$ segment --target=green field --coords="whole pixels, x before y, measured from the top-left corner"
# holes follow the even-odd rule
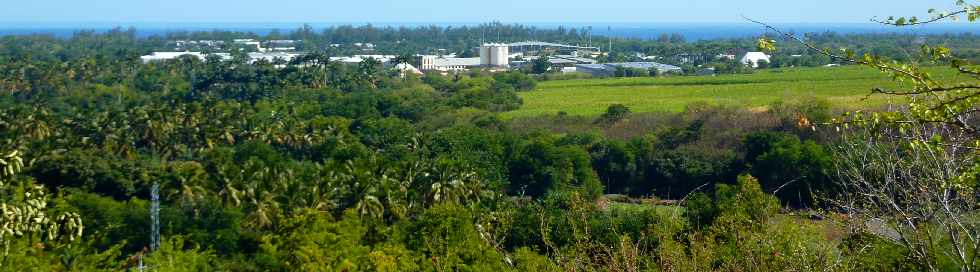
[[[571,115],[595,116],[601,114],[609,105],[618,103],[626,105],[634,112],[679,111],[692,102],[703,102],[761,109],[777,100],[799,97],[815,97],[827,100],[835,106],[850,109],[856,109],[887,104],[897,98],[881,95],[868,96],[873,87],[895,88],[899,84],[891,80],[888,75],[863,67],[829,67],[762,70],[753,74],[705,76],[682,76],[655,78],[623,78],[564,80],[540,82],[534,91],[519,93],[524,102],[520,109],[503,114],[505,118],[551,114],[563,111]]]

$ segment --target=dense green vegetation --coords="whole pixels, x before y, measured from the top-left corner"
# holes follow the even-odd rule
[[[538,82],[522,73],[435,75],[402,78],[373,62],[350,66],[329,62],[324,54],[314,54],[292,63],[182,59],[143,64],[136,53],[150,46],[126,32],[85,33],[64,41],[47,37],[0,37],[0,152],[2,208],[18,229],[3,228],[1,270],[133,270],[140,261],[156,271],[505,271],[640,270],[663,271],[922,270],[899,243],[875,233],[850,232],[835,213],[810,217],[808,208],[824,206],[815,195],[833,195],[830,141],[799,121],[828,122],[835,95],[861,95],[863,84],[874,84],[873,74],[845,68],[839,77],[830,70],[779,70],[743,77],[741,84],[723,77]],[[671,112],[651,112],[652,107],[626,99],[599,112],[562,106],[577,114],[598,116],[516,114],[527,118],[505,119],[507,112],[536,106],[527,95],[552,93],[561,86],[630,89],[632,86],[735,84],[745,90],[768,86],[816,86],[817,98],[766,97],[746,105],[770,107],[759,111],[721,103],[685,103],[662,107]],[[154,246],[151,192],[159,185],[160,247]],[[855,89],[830,89],[831,78]],[[950,267],[948,256],[933,256],[937,263]],[[735,93],[743,97],[760,93]]]

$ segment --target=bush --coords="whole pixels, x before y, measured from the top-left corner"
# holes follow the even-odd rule
[[[839,246],[843,255],[848,256],[848,264],[853,269],[857,271],[926,271],[926,267],[919,266],[909,254],[908,249],[902,245],[866,232],[858,232],[844,238]]]
[[[629,108],[622,104],[612,104],[607,108],[606,112],[601,115],[598,119],[596,119],[595,123],[600,124],[613,124],[622,120],[628,116],[631,112]]]
[[[497,83],[508,85],[517,91],[530,91],[535,88],[537,83],[535,79],[530,76],[520,72],[516,71],[510,71],[512,72],[500,73],[494,74],[494,78]]]
[[[753,175],[758,177],[764,191],[773,192],[784,202],[799,207],[814,205],[814,194],[818,191],[829,192],[831,185],[830,177],[824,172],[831,167],[831,158],[824,148],[811,140],[801,142],[796,136],[778,132],[762,132],[749,135],[745,140],[746,160]]]
[[[212,271],[217,270],[216,265],[212,262],[219,259],[211,252],[192,245],[186,244],[182,236],[173,236],[161,242],[161,245],[159,249],[143,258],[144,263],[155,271],[177,272],[188,271]]]
[[[523,247],[516,250],[513,255],[514,255],[513,261],[517,271],[541,271],[543,272],[552,271],[556,272],[561,271],[559,267],[546,256],[541,255],[531,249],[526,247]]]
[[[511,194],[535,197],[541,197],[550,192],[583,189],[588,197],[595,199],[602,191],[601,186],[591,166],[589,154],[581,148],[576,146],[557,146],[555,137],[541,136],[524,143],[521,143],[511,155],[508,167],[510,183],[508,187]]]
[[[757,179],[748,175],[741,175],[735,185],[717,184],[713,196],[710,200],[705,194],[696,194],[690,200],[686,214],[689,221],[701,226],[711,225],[720,220],[738,225],[764,226],[768,220],[778,209],[778,202],[773,196],[766,194],[762,191]]]
[[[482,239],[474,226],[475,220],[471,212],[465,208],[453,205],[437,205],[427,210],[414,222],[410,223],[407,227],[404,238],[409,249],[423,253],[426,257],[422,265],[426,270],[449,271],[503,271],[507,269],[503,257],[492,247]]]
[[[34,177],[39,182],[55,190],[66,188],[75,188],[122,200],[128,199],[136,194],[139,189],[139,182],[133,178],[138,176],[134,170],[138,169],[137,160],[126,160],[101,154],[101,150],[76,149],[40,157],[36,163],[26,173]]]

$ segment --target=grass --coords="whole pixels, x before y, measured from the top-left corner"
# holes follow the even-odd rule
[[[626,203],[610,201],[605,204],[609,207],[607,209],[611,211],[616,210],[623,211],[640,212],[644,212],[650,210],[656,210],[660,212],[668,213],[672,214],[681,215],[685,210],[684,206],[670,205],[644,204],[634,203]]]
[[[657,78],[621,78],[564,80],[540,82],[534,91],[519,93],[525,104],[520,109],[502,114],[504,118],[523,117],[557,113],[563,111],[570,115],[596,116],[604,112],[609,105],[618,103],[626,105],[634,112],[677,112],[683,110],[686,105],[697,102],[762,109],[778,100],[800,97],[812,97],[824,99],[836,106],[847,109],[859,109],[879,106],[899,101],[894,97],[882,95],[869,95],[873,87],[895,88],[900,85],[886,75],[865,67],[846,66],[840,67],[801,68],[763,70],[753,74],[704,76],[691,77],[681,76]]]

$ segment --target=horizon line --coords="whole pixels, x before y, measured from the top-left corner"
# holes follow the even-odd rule
[[[494,20],[490,21],[6,21],[0,20],[0,24],[84,24],[127,24],[300,24],[359,24],[363,25],[372,24],[472,24],[483,24],[498,23],[506,25],[556,24],[602,24],[606,25],[625,24],[755,24],[748,21],[498,21]],[[820,22],[786,21],[771,21],[767,23],[786,24],[799,24],[803,25],[810,24],[816,25],[839,24],[860,24],[888,26],[870,20],[864,21],[843,21],[839,22],[827,21]],[[933,25],[970,25],[969,23],[958,21],[933,22]]]

